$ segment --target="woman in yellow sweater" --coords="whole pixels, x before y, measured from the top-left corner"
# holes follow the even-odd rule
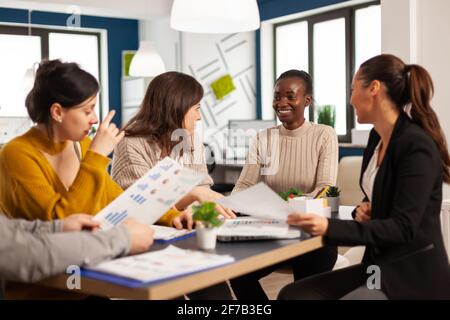
[[[96,79],[74,63],[63,63],[59,60],[43,61],[37,71],[34,85],[27,97],[25,104],[30,117],[36,125],[23,135],[11,140],[0,152],[0,208],[7,216],[17,218],[49,220],[60,219],[72,214],[80,212],[95,214],[122,193],[122,189],[109,176],[106,169],[109,163],[108,155],[124,135],[111,121],[115,111],[110,112],[100,126],[96,135],[92,142],[88,136],[92,126],[99,122],[94,110],[96,104],[99,85]],[[170,226],[175,218],[179,219],[177,211],[169,211],[159,222]]]

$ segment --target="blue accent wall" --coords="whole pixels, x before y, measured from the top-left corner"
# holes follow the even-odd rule
[[[94,28],[107,30],[107,39],[108,47],[107,49],[108,59],[109,104],[111,109],[116,109],[116,115],[113,120],[118,125],[120,125],[121,119],[121,58],[122,50],[137,50],[139,45],[138,24],[138,20],[128,19],[109,18],[92,16],[81,15],[80,20],[82,28]],[[37,11],[32,11],[31,18],[31,23],[35,24],[61,26],[66,26],[66,22],[70,14],[56,13]],[[28,11],[20,9],[0,8],[0,22],[28,23]]]
[[[276,0],[257,0],[258,4],[261,22],[267,20],[287,15],[315,9],[326,6],[345,2],[350,0]],[[260,31],[258,30],[255,37],[256,39],[256,55],[255,59],[256,63],[256,88],[257,94],[256,105],[257,109],[256,112],[258,119],[261,119],[262,115],[261,89],[260,50]]]
[[[350,0],[289,0],[258,0],[258,4],[259,8],[261,21],[267,20],[287,15],[301,12],[318,8],[339,3],[345,2]]]

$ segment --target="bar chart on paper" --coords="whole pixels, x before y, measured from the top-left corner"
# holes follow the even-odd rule
[[[131,217],[144,224],[154,224],[161,217],[183,196],[198,184],[203,177],[196,172],[182,167],[172,159],[166,157],[158,163],[144,175],[134,183],[124,192],[105,207],[96,215],[94,219],[100,221],[102,230],[107,230],[121,223],[127,218]],[[172,192],[177,188],[178,192]]]
[[[139,204],[143,204],[147,199],[143,196],[139,194],[134,194],[130,195],[130,198],[135,201],[135,202]]]
[[[110,213],[106,215],[105,220],[115,226],[124,220],[128,217],[128,210],[125,210],[121,212],[110,212]]]

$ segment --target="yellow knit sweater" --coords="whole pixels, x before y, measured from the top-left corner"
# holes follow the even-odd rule
[[[75,213],[95,214],[123,192],[121,188],[109,176],[106,169],[109,163],[109,158],[88,150],[91,140],[87,137],[80,142],[81,148],[81,161],[79,170],[74,181],[68,190],[64,186],[51,165],[42,152],[53,155],[62,151],[69,142],[51,145],[47,137],[36,128],[32,128],[27,133],[12,140],[0,151],[0,210],[11,218],[23,218],[29,220],[37,219],[46,220],[60,219]],[[166,225],[171,225],[173,218],[179,213],[174,210],[170,210],[157,222]]]

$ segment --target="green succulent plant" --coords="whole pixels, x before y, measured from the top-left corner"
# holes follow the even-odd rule
[[[339,188],[335,186],[330,186],[326,194],[327,197],[338,197],[340,196],[340,192],[341,192]]]
[[[205,225],[206,228],[219,227],[223,222],[218,218],[220,214],[216,209],[216,204],[212,202],[204,202],[204,203],[192,207],[193,211],[193,220],[201,222]]]

